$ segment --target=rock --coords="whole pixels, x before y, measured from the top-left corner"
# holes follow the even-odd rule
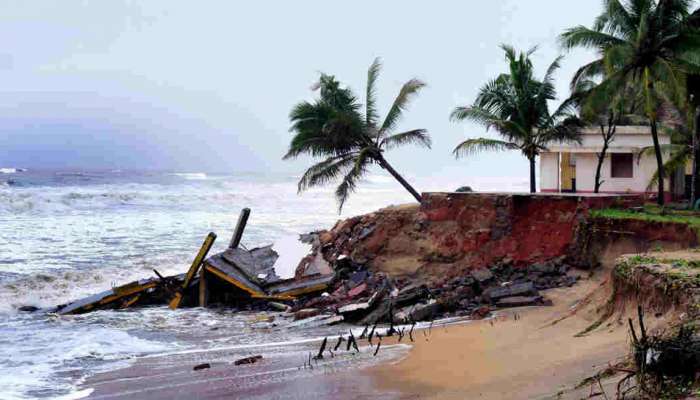
[[[483,283],[493,278],[493,274],[489,269],[483,268],[472,270],[470,276],[475,280],[480,283]]]
[[[487,306],[481,306],[477,308],[472,312],[472,318],[475,319],[481,319],[485,318],[489,315],[491,311],[489,307]]]
[[[492,302],[497,301],[503,298],[517,296],[531,296],[538,295],[537,290],[532,282],[525,282],[502,287],[496,287],[487,289],[482,296],[486,301],[490,301]]]
[[[320,310],[315,308],[306,308],[298,311],[294,313],[294,320],[301,320],[316,316],[320,314]]]
[[[549,263],[537,263],[539,264],[534,264],[529,267],[527,271],[537,273],[543,274],[550,275],[558,273],[558,268],[556,265]]]
[[[34,306],[20,306],[22,307],[18,307],[18,311],[23,312],[35,312],[39,310],[39,308]]]
[[[367,285],[366,283],[362,283],[348,291],[347,297],[352,299],[353,298],[357,297],[363,294],[367,291]]]
[[[542,300],[542,296],[514,296],[500,299],[496,304],[497,306],[502,308],[517,307],[530,306],[537,305],[541,304]]]
[[[235,365],[253,364],[262,359],[264,357],[261,355],[255,355],[257,356],[253,356],[240,359],[235,361],[234,364]]]
[[[205,369],[209,369],[211,367],[209,363],[202,363],[204,364],[200,364],[193,367],[193,370],[196,371]]]
[[[455,192],[462,193],[474,192],[470,186],[462,186],[455,190]]]
[[[440,310],[441,306],[433,300],[426,304],[417,304],[411,312],[411,317],[414,321],[431,320],[437,315]]]

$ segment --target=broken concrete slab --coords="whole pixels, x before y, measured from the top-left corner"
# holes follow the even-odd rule
[[[533,283],[534,282],[527,282],[523,283],[513,284],[505,286],[489,288],[482,295],[485,300],[494,302],[506,297],[521,296],[531,296],[538,295],[538,292]]]
[[[342,322],[344,319],[342,315],[324,314],[292,322],[286,326],[289,328],[296,327],[302,327],[309,328],[313,327],[329,325],[333,325]]]
[[[268,295],[268,296],[289,297],[287,298],[312,293],[325,291],[335,278],[335,275],[331,274],[329,275],[322,275],[312,276],[296,279],[281,280],[265,286],[264,288]]]
[[[223,254],[217,254],[207,259],[204,264],[204,268],[206,272],[210,273],[218,278],[223,280],[248,293],[249,295],[257,297],[265,297],[266,293],[265,292],[258,282],[257,278],[252,278],[242,271],[236,266],[223,257]]]
[[[503,308],[518,307],[529,306],[533,306],[542,304],[542,296],[515,296],[503,298],[497,301],[496,306]]]
[[[164,284],[162,280],[158,278],[149,278],[136,281],[125,284],[64,305],[59,305],[52,311],[61,315],[74,314],[78,314],[99,309],[112,308],[122,308],[125,306],[129,306],[139,300],[139,296]],[[184,274],[165,278],[172,282],[181,282],[184,278]]]
[[[438,314],[441,306],[435,300],[431,300],[426,304],[417,304],[413,309],[410,314],[411,319],[414,321],[419,321],[430,320],[434,319],[434,316]]]
[[[256,248],[251,250],[247,250],[240,248],[228,249],[221,254],[222,258],[236,267],[250,279],[262,283],[273,283],[281,279],[275,274],[274,265],[279,256],[277,252],[272,249],[272,245]]]

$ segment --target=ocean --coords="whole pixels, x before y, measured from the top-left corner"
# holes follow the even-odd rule
[[[331,187],[296,194],[296,176],[261,174],[210,174],[198,172],[87,171],[41,171],[0,167],[0,399],[55,398],[78,398],[89,393],[80,387],[89,376],[127,366],[141,358],[222,348],[249,354],[249,348],[263,346],[283,349],[286,355],[297,346],[300,354],[308,350],[301,344],[348,328],[283,329],[290,322],[279,316],[262,318],[252,313],[235,313],[230,310],[181,309],[174,312],[162,307],[134,310],[102,311],[76,316],[58,316],[41,312],[31,313],[17,311],[20,306],[50,307],[141,278],[154,276],[153,268],[165,275],[185,272],[207,233],[215,232],[219,237],[212,251],[217,252],[226,247],[241,208],[248,207],[253,210],[242,242],[247,248],[276,242],[283,249],[300,234],[330,227],[339,219],[375,210],[393,204],[409,203],[413,200],[396,182],[385,176],[370,176],[360,187],[339,216]],[[519,191],[527,188],[527,180],[482,180],[468,183],[478,190],[500,190]],[[296,258],[282,255],[277,270],[284,277],[293,273]],[[417,181],[430,190],[452,190],[461,185],[438,187],[440,179],[427,178]]]

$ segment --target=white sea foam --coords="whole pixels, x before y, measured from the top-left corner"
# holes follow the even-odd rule
[[[213,251],[220,251],[226,246],[241,207],[251,207],[253,211],[243,239],[247,247],[277,243],[286,269],[282,274],[289,277],[302,250],[289,256],[285,242],[299,234],[332,226],[340,218],[367,212],[392,204],[412,202],[411,196],[392,180],[379,179],[362,186],[346,205],[342,215],[338,215],[332,187],[317,188],[298,195],[295,181],[286,177],[272,179],[258,176],[209,177],[205,174],[186,175],[179,179],[169,174],[130,177],[129,173],[79,173],[39,175],[34,182],[27,179],[37,173],[11,175],[20,184],[0,188],[0,398],[27,398],[60,396],[75,392],[77,384],[85,372],[122,365],[136,355],[281,342],[320,336],[318,329],[295,338],[287,332],[266,329],[250,336],[249,315],[196,309],[175,311],[159,308],[125,312],[117,311],[91,313],[83,316],[57,318],[38,313],[17,313],[17,306],[50,307],[144,277],[153,276],[153,268],[166,275],[184,272],[208,232],[212,231],[220,235]],[[418,189],[430,190],[442,188],[436,179],[415,182]],[[453,189],[466,183],[480,190],[478,182],[447,182],[442,186]],[[220,329],[204,332],[201,327]],[[480,188],[498,183],[486,182]]]
[[[188,172],[186,173],[173,173],[173,175],[181,177],[187,180],[206,180],[208,177],[206,173],[200,172]]]

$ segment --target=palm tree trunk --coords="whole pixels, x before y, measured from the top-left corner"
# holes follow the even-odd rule
[[[594,193],[599,193],[601,184],[600,176],[601,174],[602,165],[604,161],[606,151],[605,144],[601,153],[598,153],[598,160],[596,170],[594,186]]]
[[[657,164],[658,178],[658,197],[657,201],[658,205],[662,206],[665,204],[664,191],[664,179],[665,175],[663,161],[658,136],[658,129],[657,122],[655,118],[650,118],[651,131]]]
[[[693,208],[698,198],[698,179],[700,172],[700,166],[698,160],[700,153],[700,107],[696,107],[695,114],[695,129],[692,140],[692,166],[691,187],[690,206]]]
[[[422,197],[393,167],[388,163],[384,157],[380,154],[377,158],[377,160],[382,168],[388,171],[419,203],[423,202],[422,201]]]
[[[536,157],[532,156],[528,158],[530,166],[530,193],[535,193],[536,191],[536,185],[535,164],[535,158]]]

